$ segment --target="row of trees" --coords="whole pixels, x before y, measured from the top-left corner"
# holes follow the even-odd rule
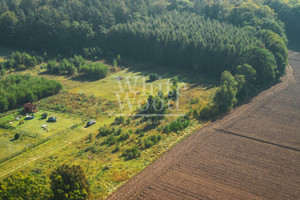
[[[106,77],[109,73],[109,67],[106,65],[102,63],[90,63],[88,64],[85,59],[81,56],[74,56],[74,58],[66,59],[64,59],[58,64],[56,60],[49,60],[47,64],[47,69],[49,73],[54,74],[67,74],[71,76],[77,75],[77,73],[85,74],[89,76],[91,78],[98,79]]]
[[[28,75],[11,75],[13,76],[8,76],[0,80],[0,112],[4,112],[8,110],[16,108],[24,104],[24,103],[36,101],[46,97],[48,97],[58,93],[61,90],[62,86],[60,83],[54,80],[49,80],[45,78],[41,78]]]
[[[8,57],[8,61],[0,63],[0,69],[17,69],[23,67],[28,68],[32,68],[36,66],[38,62],[37,63],[37,58],[34,56],[32,56],[27,53],[21,53],[17,51],[18,52],[13,52],[9,58]]]

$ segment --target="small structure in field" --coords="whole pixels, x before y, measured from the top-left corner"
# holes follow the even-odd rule
[[[29,113],[33,113],[37,112],[37,107],[31,103],[28,103],[24,104],[23,108],[24,106],[24,112]]]

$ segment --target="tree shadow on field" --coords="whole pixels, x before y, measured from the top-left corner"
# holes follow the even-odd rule
[[[91,82],[98,81],[103,79],[105,78],[99,78],[91,77],[87,75],[84,74],[84,75],[75,76],[70,78],[70,80],[74,81],[83,82]]]
[[[136,73],[139,75],[144,76],[146,77],[151,75],[152,74],[157,74],[163,79],[170,79],[176,76],[177,76],[180,82],[184,82],[188,84],[194,85],[196,87],[202,85],[200,86],[206,85],[204,86],[211,85],[212,88],[218,84],[218,80],[216,78],[210,77],[201,72],[197,72],[193,70],[187,70],[187,68],[179,68],[162,65],[152,63],[138,60],[124,60],[123,59],[122,64],[123,67],[128,69],[128,72]],[[150,83],[152,82],[148,78],[145,82]]]

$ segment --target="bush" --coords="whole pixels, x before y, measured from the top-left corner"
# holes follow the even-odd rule
[[[79,68],[79,72],[85,73],[86,74],[90,77],[92,78],[96,78],[98,79],[103,78],[107,76],[109,72],[109,67],[101,63],[92,63],[94,64],[89,64],[83,65]]]
[[[52,199],[52,193],[45,182],[40,180],[37,180],[31,176],[27,176],[25,177],[20,173],[18,173],[14,175],[7,178],[6,178],[0,182],[0,199],[6,200],[11,199],[16,199],[21,200],[26,199],[35,200],[48,199]]]
[[[218,112],[216,107],[212,105],[207,105],[209,106],[205,106],[200,112],[200,116],[198,117],[203,120],[209,120],[209,119],[213,118],[218,115]]]
[[[100,138],[102,136],[106,136],[111,134],[115,131],[114,130],[109,128],[105,125],[99,129],[99,134],[95,137]]]
[[[117,60],[115,59],[113,59],[112,66],[117,66],[118,64]]]
[[[176,120],[172,122],[164,127],[163,132],[168,134],[169,133],[173,132],[178,133],[178,132],[183,130],[187,128],[190,124],[190,120],[185,117],[181,117]]]
[[[155,136],[156,135],[152,135],[145,139],[144,144],[144,145],[146,149],[151,147],[155,145],[162,139],[161,135]]]
[[[120,147],[118,146],[117,146],[113,149],[112,153],[115,153],[120,151]]]
[[[130,135],[129,137],[129,134],[123,134],[119,136],[118,140],[120,141],[124,141],[128,139],[129,139]]]
[[[116,142],[116,138],[112,135],[108,136],[104,141],[103,144],[108,144],[106,145],[111,146],[115,144]]]
[[[122,156],[127,160],[135,159],[139,157],[140,157],[141,154],[139,148],[136,146],[133,147],[125,150],[125,151]]]
[[[120,127],[119,129],[115,130],[115,128],[113,131],[115,136],[121,135],[123,131]]]
[[[119,116],[121,117],[117,117],[115,118],[115,122],[117,125],[124,124],[124,122],[125,120],[123,116]]]
[[[150,80],[151,82],[155,81],[159,79],[159,75],[157,74],[150,74]]]
[[[20,138],[20,134],[16,133],[14,137],[14,140],[18,140]]]
[[[13,52],[10,58],[9,63],[9,68],[18,68],[22,66],[29,67],[27,68],[32,68],[36,66],[37,64],[37,60],[35,56],[30,56],[30,55],[26,53],[22,53],[22,54],[19,52]]]
[[[0,76],[2,76],[6,74],[6,70],[3,66],[3,68],[0,67]]]

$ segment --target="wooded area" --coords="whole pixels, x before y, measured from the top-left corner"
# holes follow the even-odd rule
[[[61,90],[62,86],[60,83],[54,80],[49,80],[45,78],[34,77],[29,75],[12,75],[0,80],[0,113],[9,110],[7,109],[12,109],[17,108],[21,106],[25,103],[36,101],[49,96],[56,94]]]
[[[244,1],[238,0],[210,1],[198,0],[114,0],[66,1],[50,0],[46,1],[38,0],[20,0],[16,1],[0,0],[0,27],[2,31],[0,35],[0,42],[5,45],[16,46],[37,51],[42,53],[46,52],[55,55],[59,53],[71,56],[80,54],[88,58],[99,57],[99,56],[112,58],[119,54],[127,58],[140,59],[161,64],[171,68],[183,68],[215,78],[221,77],[222,72],[226,70],[234,76],[240,77],[238,81],[247,83],[248,74],[239,74],[238,66],[247,66],[248,72],[256,72],[249,75],[255,77],[249,85],[243,85],[236,95],[243,99],[261,88],[271,85],[285,73],[285,67],[287,63],[287,40],[285,25],[290,36],[300,32],[297,22],[300,15],[299,9],[300,1],[266,0],[250,0]],[[78,73],[83,73],[97,79],[105,77],[109,70],[105,65],[95,64],[86,64],[82,57],[75,57],[69,60],[63,59],[58,63],[54,60],[48,62],[48,71],[53,74],[65,74],[74,75]],[[16,53],[7,64],[12,68],[21,65],[26,65],[30,67],[36,64],[35,58]],[[4,73],[3,66],[0,74]]]

